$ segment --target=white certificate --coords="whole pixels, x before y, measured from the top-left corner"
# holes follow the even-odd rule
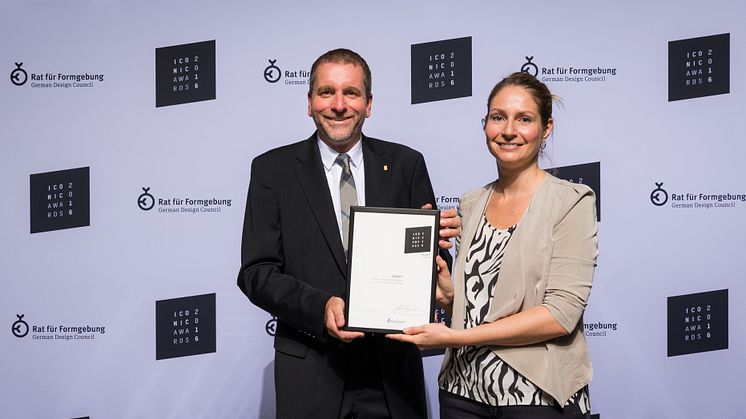
[[[352,206],[350,219],[346,316],[346,330],[387,333],[396,333],[405,328],[431,322],[434,305],[436,270],[435,260],[437,253],[439,222],[439,211],[433,210],[362,207]]]

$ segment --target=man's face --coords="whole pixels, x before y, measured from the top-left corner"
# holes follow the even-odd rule
[[[348,152],[361,136],[362,128],[365,118],[370,116],[372,101],[372,96],[366,96],[363,71],[361,67],[351,64],[329,62],[320,64],[317,68],[316,77],[313,89],[308,98],[308,115],[312,117],[317,128],[321,140],[339,153]]]

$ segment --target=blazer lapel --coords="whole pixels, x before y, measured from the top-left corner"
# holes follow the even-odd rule
[[[347,268],[346,259],[338,228],[336,216],[329,191],[319,151],[316,142],[316,133],[304,143],[302,148],[296,156],[297,162],[294,166],[295,173],[310,207],[341,272],[346,276]]]
[[[365,168],[365,194],[366,206],[377,207],[386,207],[391,206],[389,196],[391,179],[391,175],[393,168],[387,153],[373,140],[363,137],[363,156]]]

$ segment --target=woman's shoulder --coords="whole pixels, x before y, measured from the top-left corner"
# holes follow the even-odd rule
[[[463,201],[476,200],[480,198],[483,194],[487,193],[491,190],[494,185],[495,181],[493,181],[483,186],[470,190],[464,193],[461,198],[459,202],[463,203]]]
[[[489,193],[492,188],[493,188],[495,181],[493,181],[483,186],[470,190],[464,193],[460,198],[459,203],[461,206],[473,204],[475,202],[479,201],[484,195]]]
[[[492,189],[495,182],[493,181],[481,187],[473,189],[464,193],[459,200],[459,212],[461,215],[468,214],[476,204],[482,200],[485,196],[489,194],[490,190]]]
[[[580,213],[588,213],[595,212],[595,205],[596,197],[594,191],[587,185],[581,183],[571,182],[548,174],[543,191],[541,203],[537,203],[539,207],[544,208],[553,213],[555,217],[560,219],[565,217],[569,213],[575,211],[580,211]]]
[[[547,193],[559,198],[575,199],[579,199],[586,195],[593,196],[595,195],[592,189],[585,184],[573,182],[558,178],[547,172],[545,182],[546,188],[544,188]]]

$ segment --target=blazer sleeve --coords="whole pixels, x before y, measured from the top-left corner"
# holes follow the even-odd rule
[[[549,267],[549,273],[543,303],[555,318],[569,333],[573,331],[582,317],[589,296],[598,253],[595,196],[589,188],[572,187],[558,211],[560,215],[554,225],[552,233],[553,247]]]
[[[275,178],[267,168],[265,162],[257,158],[252,163],[250,180],[244,220],[241,250],[241,267],[237,282],[239,287],[252,303],[265,310],[307,335],[318,340],[326,339],[324,323],[325,304],[332,295],[292,276],[285,273],[285,256],[283,252],[283,239],[280,210],[274,183]]]

